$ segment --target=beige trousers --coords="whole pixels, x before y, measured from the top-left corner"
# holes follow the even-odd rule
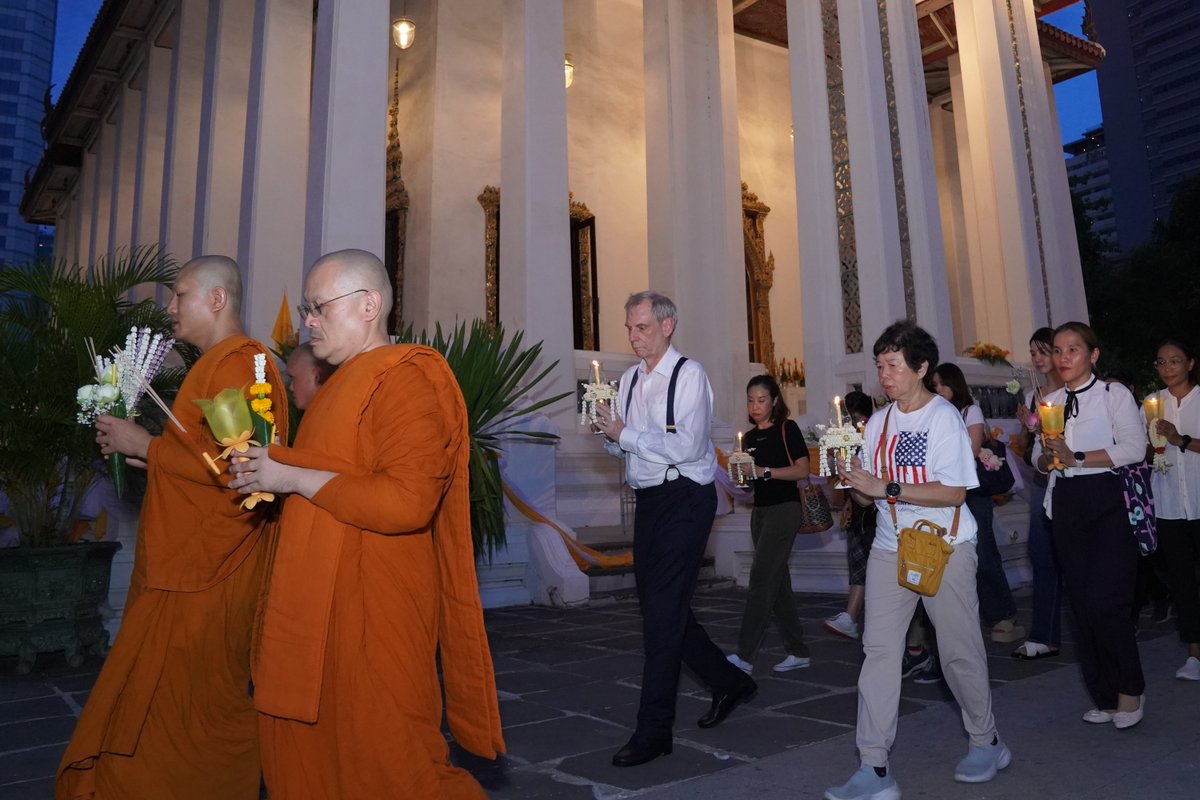
[[[857,722],[857,743],[862,761],[870,766],[885,767],[897,729],[905,635],[919,599],[923,602],[936,631],[940,662],[946,680],[961,709],[964,726],[972,744],[989,745],[996,734],[987,663],[978,614],[975,546],[973,542],[956,546],[943,575],[941,586],[936,596],[924,598],[897,584],[897,553],[871,549],[865,586],[864,660],[859,679],[859,700]]]

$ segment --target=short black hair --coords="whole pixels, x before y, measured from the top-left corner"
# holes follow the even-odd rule
[[[847,393],[844,399],[844,404],[847,412],[853,415],[857,414],[865,419],[870,417],[875,410],[872,398],[862,391],[855,390]]]
[[[923,364],[928,366],[927,371],[922,380],[926,389],[933,392],[932,379],[934,365],[938,364],[939,351],[936,342],[931,335],[919,326],[909,320],[900,320],[887,327],[876,341],[873,348],[873,354],[876,358],[886,352],[900,352],[911,370],[918,372]]]
[[[789,418],[790,410],[782,396],[780,387],[776,379],[769,374],[760,374],[750,379],[746,388],[747,393],[756,386],[764,388],[772,399],[772,407],[770,419],[772,424],[780,424]],[[750,424],[755,424],[754,418],[749,418]]]

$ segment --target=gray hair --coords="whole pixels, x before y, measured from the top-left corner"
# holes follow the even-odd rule
[[[651,290],[647,290],[630,295],[625,303],[624,308],[627,314],[635,308],[645,302],[649,302],[654,316],[660,323],[668,319],[674,320],[678,324],[678,313],[676,305],[668,296]]]

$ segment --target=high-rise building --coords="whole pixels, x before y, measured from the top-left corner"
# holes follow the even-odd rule
[[[1200,4],[1194,0],[1089,0],[1089,14],[1094,36],[1108,53],[1097,70],[1119,246],[1126,252],[1149,239],[1155,220],[1165,220],[1175,189],[1184,178],[1200,173]]]
[[[1091,220],[1092,232],[1111,245],[1116,245],[1116,219],[1113,207],[1113,195],[1110,178],[1104,126],[1099,126],[1084,132],[1080,138],[1064,145],[1064,150],[1067,154],[1066,166],[1071,192],[1085,203],[1087,216]]]
[[[49,87],[54,44],[57,0],[0,0],[0,262],[26,262],[37,255],[38,226],[24,221],[18,211],[23,192],[26,173],[37,166],[43,154],[41,124],[45,111],[44,98]]]

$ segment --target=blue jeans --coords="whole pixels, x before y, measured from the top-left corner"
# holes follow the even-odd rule
[[[989,627],[1016,615],[1016,608],[1004,570],[994,535],[993,520],[993,498],[967,494],[966,504],[978,527],[976,550],[978,559],[977,572],[977,587],[980,619]]]
[[[1027,553],[1032,567],[1032,620],[1028,639],[1048,646],[1053,649],[1059,648],[1061,640],[1061,619],[1062,583],[1051,531],[1051,521],[1045,514],[1043,503],[1046,491],[1044,487],[1030,486],[1030,520],[1027,544]]]

